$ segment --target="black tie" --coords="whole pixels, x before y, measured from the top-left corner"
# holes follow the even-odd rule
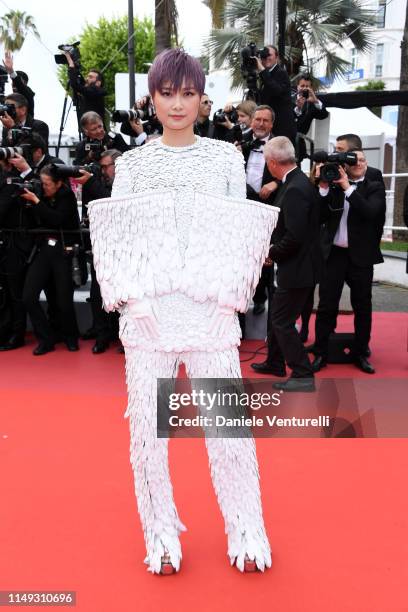
[[[255,139],[254,141],[253,139],[252,148],[255,149],[259,149],[261,146],[266,144],[266,142],[265,140]]]

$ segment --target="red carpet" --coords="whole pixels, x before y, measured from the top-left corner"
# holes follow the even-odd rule
[[[122,356],[112,348],[103,356],[90,355],[91,343],[83,343],[80,353],[69,353],[63,348],[43,357],[33,358],[30,346],[0,356],[0,590],[76,590],[78,611],[90,612],[170,611],[273,610],[280,612],[407,612],[406,586],[408,578],[408,498],[406,482],[408,467],[408,441],[403,439],[260,439],[257,443],[266,524],[273,551],[274,567],[264,574],[243,575],[228,565],[222,519],[212,490],[203,440],[178,439],[170,442],[171,467],[179,515],[189,530],[182,535],[183,561],[181,574],[167,578],[149,575],[143,562],[144,546],[137,511],[128,456],[128,430],[123,415],[126,402]],[[407,314],[375,313],[371,360],[379,376],[389,378],[408,377]],[[329,366],[320,376],[366,376],[351,366]],[[352,317],[342,317],[339,331],[351,330]],[[260,342],[246,342],[242,348],[249,351],[260,346]],[[249,363],[243,363],[244,374],[249,375]]]

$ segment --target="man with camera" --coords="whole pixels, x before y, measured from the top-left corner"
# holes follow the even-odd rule
[[[27,206],[22,196],[26,173],[26,161],[19,155],[12,158],[7,157],[7,150],[0,149],[1,184],[0,189],[0,226],[3,230],[3,249],[0,272],[5,290],[7,302],[1,307],[9,309],[9,322],[0,341],[0,351],[14,350],[24,345],[25,341],[26,321],[26,311],[22,300],[23,290],[27,269],[33,255],[35,243],[33,234],[27,233],[27,230],[32,230],[37,224],[31,208]]]
[[[371,181],[366,178],[367,164],[364,152],[360,149],[354,151],[356,158],[343,166],[339,164],[337,171],[338,178],[333,178],[330,185],[326,179],[327,175],[323,166],[319,168],[320,178],[321,213],[324,226],[322,242],[323,254],[326,263],[324,274],[319,287],[319,302],[316,319],[315,343],[313,349],[315,356],[312,366],[315,373],[327,365],[329,335],[335,331],[339,304],[345,281],[350,288],[351,303],[354,313],[354,326],[355,332],[353,352],[353,359],[356,366],[365,373],[372,374],[376,371],[366,358],[370,338],[372,318],[372,285],[374,265],[383,262],[380,245],[385,219],[386,204],[384,184],[378,181]],[[328,175],[332,175],[332,167]]]
[[[313,90],[311,78],[309,74],[301,74],[298,79],[294,110],[297,132],[306,136],[310,128],[313,120],[322,120],[328,118],[328,112],[321,101],[317,97]],[[298,160],[301,161],[307,156],[306,151],[306,145],[304,139],[300,138],[298,145]]]
[[[22,71],[14,71],[13,56],[10,51],[6,51],[3,63],[7,72],[11,77],[13,93],[19,93],[26,98],[28,106],[28,114],[32,117],[34,117],[34,98],[35,94],[29,86],[28,88],[28,75]]]
[[[112,117],[112,121],[122,122],[121,129],[121,133],[134,138],[136,147],[146,143],[148,136],[162,133],[162,127],[160,122],[157,117],[153,103],[150,95],[146,95],[135,102],[133,110],[127,111],[115,111]]]
[[[104,99],[107,93],[103,86],[103,74],[96,69],[90,70],[85,78],[81,75],[81,69],[79,63],[74,61],[69,50],[67,50],[67,46],[61,46],[68,63],[68,75],[70,85],[77,99],[77,106],[78,118],[81,119],[83,115],[89,111],[96,113],[101,117],[103,122],[105,117],[105,103]]]
[[[279,179],[281,183],[276,195],[275,203],[280,209],[278,220],[272,236],[268,263],[277,262],[277,287],[269,307],[271,314],[271,325],[268,331],[268,354],[265,362],[251,364],[255,372],[271,374],[280,377],[286,377],[286,363],[292,370],[292,374],[285,382],[272,384],[274,388],[287,391],[314,391],[314,376],[307,354],[295,326],[296,321],[303,309],[311,290],[319,280],[321,259],[319,243],[320,222],[318,197],[315,189],[304,173],[297,167],[294,146],[287,137],[273,138],[266,144],[264,154],[270,172]]]
[[[99,160],[102,152],[111,149],[118,150],[123,153],[130,148],[120,134],[116,134],[112,132],[106,133],[101,117],[93,111],[89,111],[82,116],[80,123],[85,136],[85,138],[77,144],[74,165],[81,165],[94,162]]]
[[[344,152],[356,150],[362,150],[362,143],[361,139],[358,135],[351,133],[340,135],[336,138],[335,149],[336,152]],[[373,167],[367,166],[365,176],[367,180],[374,181],[378,181],[384,184],[384,181],[382,173],[379,169]]]
[[[117,313],[108,313],[103,309],[101,293],[95,270],[92,262],[91,265],[91,279],[90,298],[93,322],[91,328],[82,337],[85,339],[95,338],[95,342],[92,348],[92,354],[98,354],[104,353],[109,346],[111,340],[118,336],[118,318]],[[81,170],[82,178],[76,179],[82,186],[83,223],[88,227],[87,210],[87,205],[90,201],[110,197],[115,176],[115,161],[123,154],[117,150],[107,150],[102,153],[99,163],[101,174],[95,173],[91,173],[85,170]]]
[[[266,57],[255,57],[261,83],[260,90],[260,100],[261,104],[270,106],[275,113],[274,130],[274,136],[282,135],[287,136],[294,144],[296,137],[296,126],[291,103],[291,88],[288,74],[284,68],[279,65],[279,57],[277,48],[272,45],[268,45],[264,48],[269,52]]]
[[[0,107],[0,119],[3,125],[2,142],[2,146],[14,146],[18,143],[18,139],[23,136],[19,135],[17,140],[13,134],[16,129],[21,131],[28,127],[32,132],[38,133],[43,139],[48,147],[49,130],[48,125],[44,122],[33,118],[28,112],[28,103],[26,98],[19,93],[8,94],[5,101],[5,105],[8,109],[2,112]]]

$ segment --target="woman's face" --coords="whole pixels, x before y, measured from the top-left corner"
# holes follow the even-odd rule
[[[165,82],[160,89],[154,95],[153,100],[157,116],[165,129],[179,131],[188,129],[194,124],[197,118],[200,101],[200,96],[195,88],[183,80],[182,86],[180,90],[174,91],[169,82]]]
[[[238,111],[238,120],[240,124],[244,124],[246,127],[250,127],[251,123],[251,117],[241,111]]]
[[[62,181],[55,181],[50,177],[42,173],[41,177],[41,181],[43,189],[44,195],[47,197],[52,197],[56,194],[58,190],[62,185]]]

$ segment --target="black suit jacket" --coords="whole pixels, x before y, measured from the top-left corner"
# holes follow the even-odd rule
[[[285,183],[281,185],[278,191],[274,205],[279,206],[280,211],[276,227],[272,235],[272,244],[269,254],[272,260],[277,263],[277,283],[279,287],[286,289],[312,287],[318,283],[321,275],[322,261],[319,240],[320,227],[319,212],[319,201],[317,192],[306,176],[299,168],[295,168],[287,175]]]
[[[251,186],[247,184],[246,186],[247,190],[247,199],[269,204],[273,203],[276,195],[276,191],[271,194],[267,200],[261,199]],[[242,150],[245,162],[245,171],[251,150],[248,145],[253,139],[253,135],[252,130],[246,133],[243,142]],[[276,180],[270,173],[266,163],[265,163],[262,180],[262,186],[272,181]],[[275,136],[275,134],[270,134],[269,140]]]
[[[291,89],[289,77],[285,69],[278,65],[276,65],[271,72],[267,69],[260,72],[261,87],[260,88],[260,100],[261,104],[266,104],[272,107],[276,115],[273,127],[274,136],[287,136],[295,145],[296,133],[296,126],[292,108]]]
[[[313,103],[305,102],[300,115],[298,115],[294,112],[296,123],[297,132],[305,135],[307,134],[314,119],[322,120],[328,117],[329,113],[324,106],[320,109],[316,107]],[[303,138],[299,138],[297,146],[298,154],[298,160],[301,161],[307,156],[307,149],[305,141]]]
[[[347,221],[348,241],[348,249],[351,260],[356,266],[367,267],[384,261],[379,247],[385,221],[386,204],[384,184],[377,182],[373,182],[366,179],[362,182],[357,184],[357,189],[348,197],[349,209]],[[326,222],[322,235],[323,257],[327,259],[331,251],[333,243],[342,215],[342,207],[344,203],[344,196],[343,192],[336,194],[331,191],[327,197],[320,197],[322,219]]]
[[[365,178],[370,181],[376,181],[382,183],[384,186],[384,181],[382,173],[379,169],[372,167],[368,166],[367,169],[366,173]]]

